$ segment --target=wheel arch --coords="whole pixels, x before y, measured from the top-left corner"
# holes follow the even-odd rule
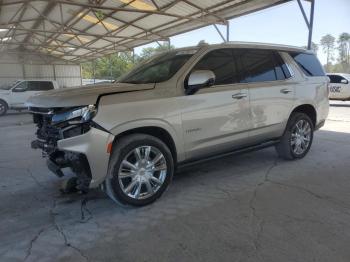
[[[116,135],[115,136],[113,143],[113,147],[122,137],[133,134],[145,134],[153,136],[159,139],[167,145],[171,152],[174,160],[174,162],[175,166],[178,160],[178,149],[177,149],[175,141],[173,137],[170,133],[169,131],[162,127],[149,125],[151,126],[146,126],[136,127],[122,131]]]
[[[297,112],[304,113],[309,116],[313,123],[314,127],[316,127],[317,121],[317,112],[314,106],[310,104],[301,104],[303,105],[298,105],[298,106],[294,108],[290,115]]]
[[[0,101],[5,103],[7,109],[9,109],[9,104],[5,99],[1,98],[0,97]]]

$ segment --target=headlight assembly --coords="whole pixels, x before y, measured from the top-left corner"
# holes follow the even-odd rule
[[[90,105],[88,106],[83,107],[79,108],[76,108],[72,110],[61,113],[60,113],[53,115],[52,120],[52,124],[55,124],[63,122],[69,121],[70,124],[76,124],[89,122],[92,118],[96,115],[97,111],[96,107],[94,105]]]

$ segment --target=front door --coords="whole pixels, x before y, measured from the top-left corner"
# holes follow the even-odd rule
[[[248,136],[247,130],[251,129],[251,124],[249,110],[249,94],[247,90],[237,83],[235,75],[235,62],[232,57],[232,49],[219,49],[210,52],[203,57],[194,67],[191,71],[200,70],[211,70],[216,76],[215,84],[208,88],[200,89],[196,94],[181,97],[182,115],[182,122],[185,145],[186,155],[186,159],[192,159],[204,156],[214,155],[221,152],[230,151],[242,145],[247,142]]]
[[[31,92],[28,89],[28,82],[26,81],[22,81],[12,88],[10,96],[12,97],[10,99],[11,107],[18,108],[26,107],[25,106],[25,102],[29,97]]]

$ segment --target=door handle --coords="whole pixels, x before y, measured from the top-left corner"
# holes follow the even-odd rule
[[[280,92],[284,94],[287,94],[292,92],[292,90],[288,89],[281,89]]]
[[[239,93],[232,95],[232,98],[235,99],[241,99],[247,97],[247,94],[243,93]]]

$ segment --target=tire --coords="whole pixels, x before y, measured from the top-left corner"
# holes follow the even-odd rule
[[[144,134],[133,134],[121,138],[115,145],[111,156],[107,178],[105,182],[106,193],[116,202],[121,205],[144,206],[152,203],[160,197],[167,188],[171,181],[174,173],[174,163],[172,154],[166,144],[156,137]]]
[[[2,100],[0,100],[0,116],[1,116],[5,115],[8,109],[8,106],[6,102]]]
[[[298,113],[292,113],[288,121],[286,129],[279,143],[275,147],[279,157],[288,160],[302,159],[309,151],[311,147],[313,140],[314,126],[309,116],[305,115],[307,114],[296,112]],[[305,128],[305,132],[300,132],[300,130],[304,130]]]

